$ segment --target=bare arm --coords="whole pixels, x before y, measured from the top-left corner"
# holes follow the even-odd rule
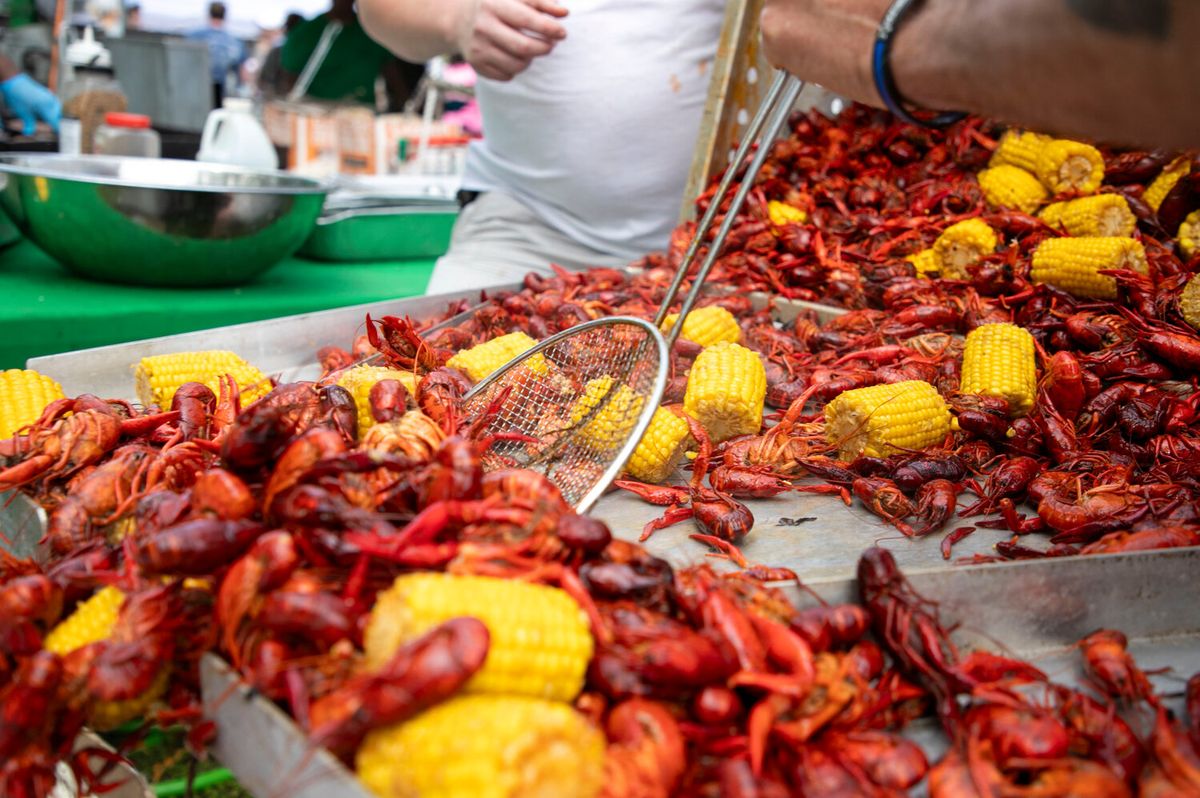
[[[1200,145],[1200,110],[1196,86],[1200,73],[1186,35],[1200,23],[1200,2],[1179,0],[927,0],[902,23],[894,42],[891,65],[902,95],[923,107],[974,111],[1041,130],[1143,145],[1186,147]],[[880,104],[870,76],[870,52],[876,26],[889,4],[888,0],[767,0],[762,21],[768,57],[796,74],[859,100]]]
[[[0,82],[7,80],[21,73],[19,69],[13,61],[6,55],[0,54]]]
[[[369,34],[406,61],[423,62],[437,55],[460,52],[482,77],[507,81],[526,68],[534,58],[547,54],[567,33],[557,21],[568,12],[552,0],[358,0],[360,20]]]

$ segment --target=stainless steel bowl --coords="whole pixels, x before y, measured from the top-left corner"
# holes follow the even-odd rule
[[[248,282],[296,250],[309,236],[329,187],[317,181],[280,171],[258,170],[181,160],[29,154],[0,155],[0,204],[26,236],[71,270],[85,277],[128,284],[183,287],[231,285]]]

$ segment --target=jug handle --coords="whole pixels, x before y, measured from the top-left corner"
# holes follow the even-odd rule
[[[215,109],[208,114],[201,137],[200,148],[204,148],[213,146],[221,128],[223,127],[228,113],[223,109]]]

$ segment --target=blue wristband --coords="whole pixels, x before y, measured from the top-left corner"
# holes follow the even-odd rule
[[[943,128],[965,118],[967,114],[960,112],[939,112],[930,117],[919,117],[905,108],[890,68],[890,56],[892,39],[895,31],[906,14],[918,0],[894,0],[881,21],[877,31],[872,53],[872,73],[875,86],[886,108],[896,117],[909,124],[933,128]]]

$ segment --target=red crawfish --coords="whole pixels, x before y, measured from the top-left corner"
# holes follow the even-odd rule
[[[152,533],[133,544],[133,556],[140,567],[152,573],[200,576],[205,576],[239,556],[264,530],[259,523],[246,520],[226,521],[215,518],[200,518],[181,522]]]
[[[1080,554],[1102,554],[1193,546],[1200,546],[1200,530],[1191,527],[1179,526],[1164,526],[1132,531],[1119,531],[1110,533],[1095,541],[1080,548]]]
[[[310,712],[311,738],[315,745],[327,748],[343,759],[349,759],[369,730],[401,722],[456,693],[483,665],[490,645],[490,637],[486,626],[475,618],[464,617],[449,620],[401,647],[382,668],[355,677],[312,704]]]
[[[1137,666],[1127,649],[1128,641],[1124,633],[1109,629],[1101,629],[1080,640],[1078,644],[1082,651],[1085,671],[1091,681],[1105,694],[1117,699],[1131,702],[1145,700],[1152,704],[1158,704],[1151,686],[1145,675]]]
[[[1071,740],[1070,749],[1073,754],[1086,756],[1105,763],[1128,782],[1134,782],[1146,762],[1146,749],[1137,735],[1111,704],[1103,704],[1083,693],[1063,686],[1053,686],[1053,694],[1058,715],[1067,725]]]
[[[900,490],[892,480],[881,477],[861,477],[854,480],[851,487],[854,493],[870,511],[894,526],[907,536],[913,536],[913,529],[902,520],[912,515],[915,509],[912,503]]]
[[[935,479],[921,486],[916,495],[915,522],[910,528],[912,536],[922,536],[938,530],[953,516],[957,505],[957,496],[962,486],[945,479]]]
[[[672,795],[687,766],[686,744],[678,723],[666,706],[645,699],[633,698],[616,705],[610,712],[606,725],[606,735],[609,741],[604,769],[604,785],[600,798],[620,798],[633,795]]]
[[[870,621],[866,611],[858,604],[839,604],[828,606],[824,605],[801,610],[789,619],[789,625],[808,642],[811,648],[816,652],[825,651],[835,647],[848,646],[857,642],[864,636],[869,627]]]
[[[1042,471],[1042,464],[1034,458],[1021,456],[1005,460],[994,470],[989,475],[982,490],[979,502],[961,511],[959,516],[968,516],[991,512],[999,500],[1003,498],[1019,496],[1026,491],[1032,482]]]

